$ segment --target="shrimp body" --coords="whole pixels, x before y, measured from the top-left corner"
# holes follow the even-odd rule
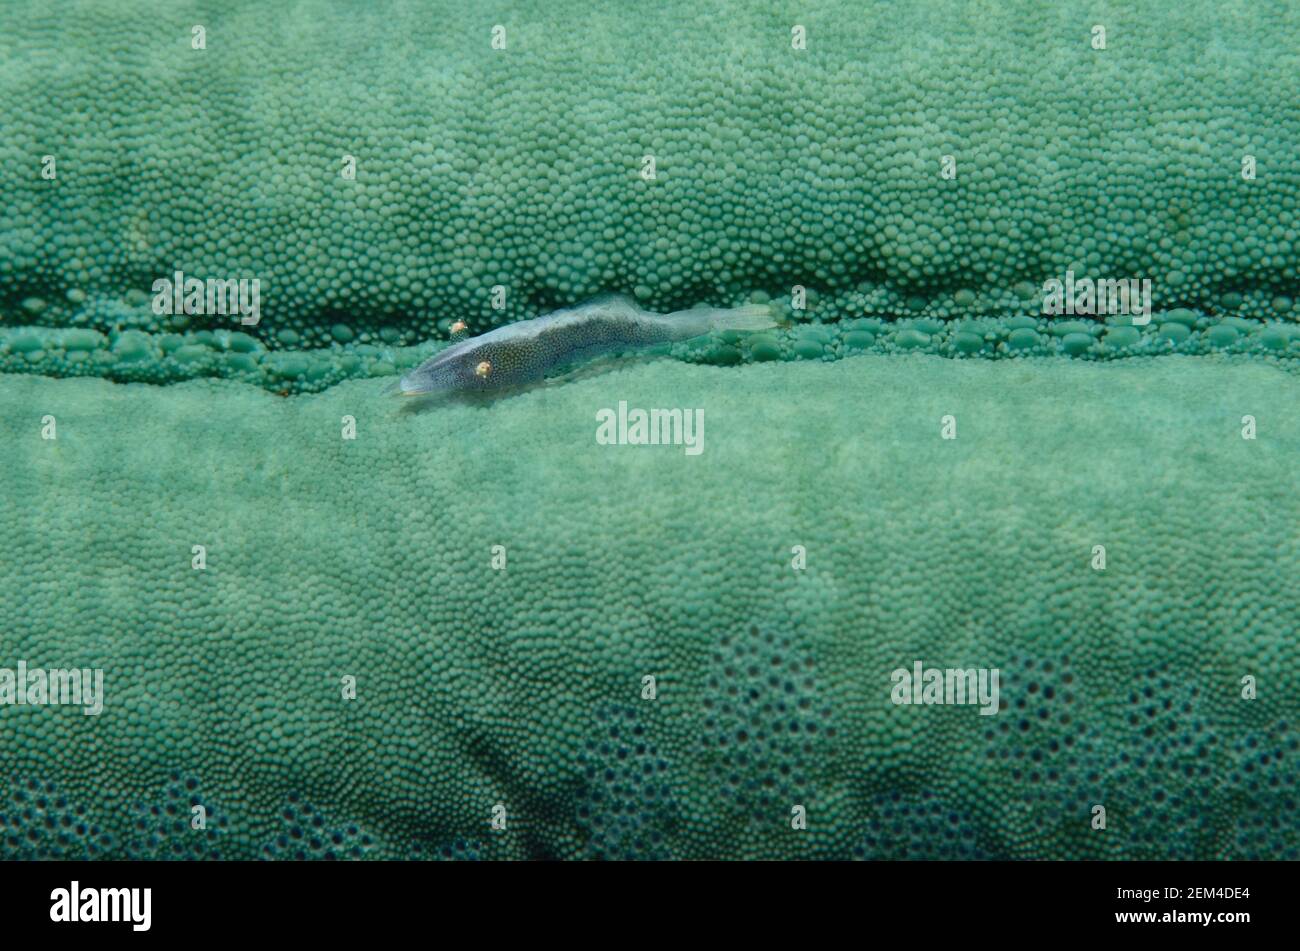
[[[496,390],[538,382],[557,370],[613,353],[631,351],[682,340],[723,329],[760,330],[777,325],[767,305],[753,305],[732,309],[699,308],[662,315],[641,309],[628,296],[605,295],[589,302],[540,317],[514,323],[449,346],[401,378],[392,390],[402,395],[415,396],[436,392]]]

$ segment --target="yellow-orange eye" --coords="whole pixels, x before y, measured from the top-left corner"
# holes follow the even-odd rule
[[[475,372],[476,376],[482,378],[486,378],[491,371],[491,365],[489,361],[483,361],[476,365]]]
[[[467,324],[463,321],[458,320],[451,325],[450,329],[450,333],[454,335],[464,332],[467,328]]]

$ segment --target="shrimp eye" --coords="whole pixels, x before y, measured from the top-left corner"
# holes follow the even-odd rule
[[[490,373],[492,368],[489,361],[481,361],[475,368],[475,375],[481,378],[486,378]]]

